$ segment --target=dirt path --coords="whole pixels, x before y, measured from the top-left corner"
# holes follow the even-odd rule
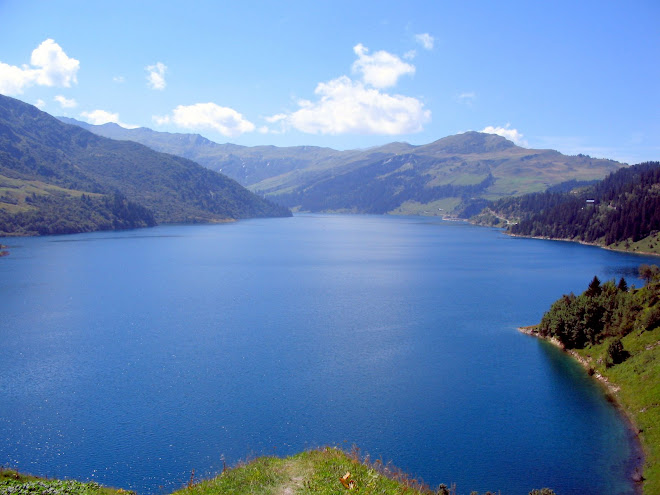
[[[283,472],[286,474],[287,480],[274,488],[272,493],[276,495],[293,495],[303,488],[305,479],[309,477],[313,469],[312,463],[305,463],[298,461],[289,461],[283,465]]]

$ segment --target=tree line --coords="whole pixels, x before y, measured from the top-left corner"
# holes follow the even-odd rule
[[[540,193],[535,193],[513,198],[505,198],[491,204],[487,207],[499,216],[518,221],[508,229],[513,234],[594,242],[608,245],[626,240],[637,241],[660,231],[660,162],[648,162],[618,170],[596,184],[574,188],[569,192],[557,192],[557,188]]]
[[[660,269],[655,265],[640,265],[639,270],[640,277],[645,280],[645,286],[636,290],[634,286],[629,288],[623,277],[616,283],[613,279],[602,284],[596,275],[584,292],[577,296],[572,293],[563,296],[552,305],[549,311],[545,313],[538,327],[539,336],[556,338],[566,349],[579,349],[589,345],[597,344],[608,338],[614,337],[608,349],[608,365],[613,365],[623,361],[627,356],[620,339],[633,331],[650,331],[660,326]]]
[[[128,200],[121,194],[117,192],[109,195],[83,195],[76,197],[64,194],[36,195],[28,196],[25,202],[29,209],[11,214],[0,208],[0,235],[51,235],[104,230],[115,230],[154,226],[156,222],[153,212],[144,206]]]

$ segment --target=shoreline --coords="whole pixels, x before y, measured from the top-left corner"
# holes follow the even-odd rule
[[[589,376],[595,379],[604,390],[606,400],[611,403],[622,416],[634,448],[630,460],[631,469],[628,475],[637,494],[643,494],[644,468],[647,456],[647,450],[639,435],[640,430],[631,411],[627,409],[618,396],[621,387],[611,381],[593,368],[589,360],[581,356],[573,350],[568,350],[555,338],[547,338],[540,336],[536,329],[538,325],[533,325],[516,328],[520,333],[540,340],[549,343],[562,351],[582,366]]]
[[[562,238],[556,238],[544,236],[534,236],[518,234],[514,234],[504,230],[504,234],[514,237],[532,239],[556,241],[577,243],[583,245],[597,247],[614,252],[652,256],[660,257],[660,253],[645,251],[638,251],[623,249],[619,249],[593,242],[588,242],[574,239]]]

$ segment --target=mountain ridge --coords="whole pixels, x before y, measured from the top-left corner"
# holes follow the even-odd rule
[[[62,122],[37,108],[15,99],[0,95],[0,231],[9,234],[60,233],[146,226],[156,223],[189,222],[214,222],[261,216],[288,216],[291,212],[251,193],[232,179],[209,170],[187,159],[155,151],[136,142],[112,140]]]
[[[296,210],[368,213],[391,213],[445,215],[460,215],[488,200],[540,191],[568,180],[588,180],[599,179],[625,165],[612,160],[592,158],[586,155],[568,156],[554,150],[523,148],[499,135],[471,131],[443,138],[423,145],[395,142],[371,148],[343,151],[311,146],[284,147],[264,146],[249,147],[215,143],[196,134],[161,133],[147,128],[125,129],[117,125],[95,126],[63,117],[68,122],[88,128],[93,132],[138,141],[148,146],[192,159],[209,168],[225,173],[250,189]]]

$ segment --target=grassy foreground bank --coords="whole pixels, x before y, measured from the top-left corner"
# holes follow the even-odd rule
[[[347,453],[339,449],[327,447],[303,452],[287,458],[261,457],[225,471],[213,479],[197,482],[191,479],[189,484],[172,495],[336,495],[350,493],[389,495],[459,495],[497,495],[499,491],[480,494],[476,492],[458,491],[455,486],[441,485],[434,489],[381,461],[372,462],[367,458],[360,458],[358,450]],[[20,474],[12,470],[0,470],[0,494],[5,495],[126,495],[133,493],[118,489],[104,488],[93,482],[89,483],[74,481],[46,480]],[[529,495],[556,495],[552,490],[545,488],[530,490]]]
[[[82,482],[74,480],[68,480],[46,479],[20,473],[12,469],[5,469],[0,467],[0,494],[5,495],[30,495],[34,494],[53,495],[113,495],[128,494],[123,490],[104,487],[94,482]]]

